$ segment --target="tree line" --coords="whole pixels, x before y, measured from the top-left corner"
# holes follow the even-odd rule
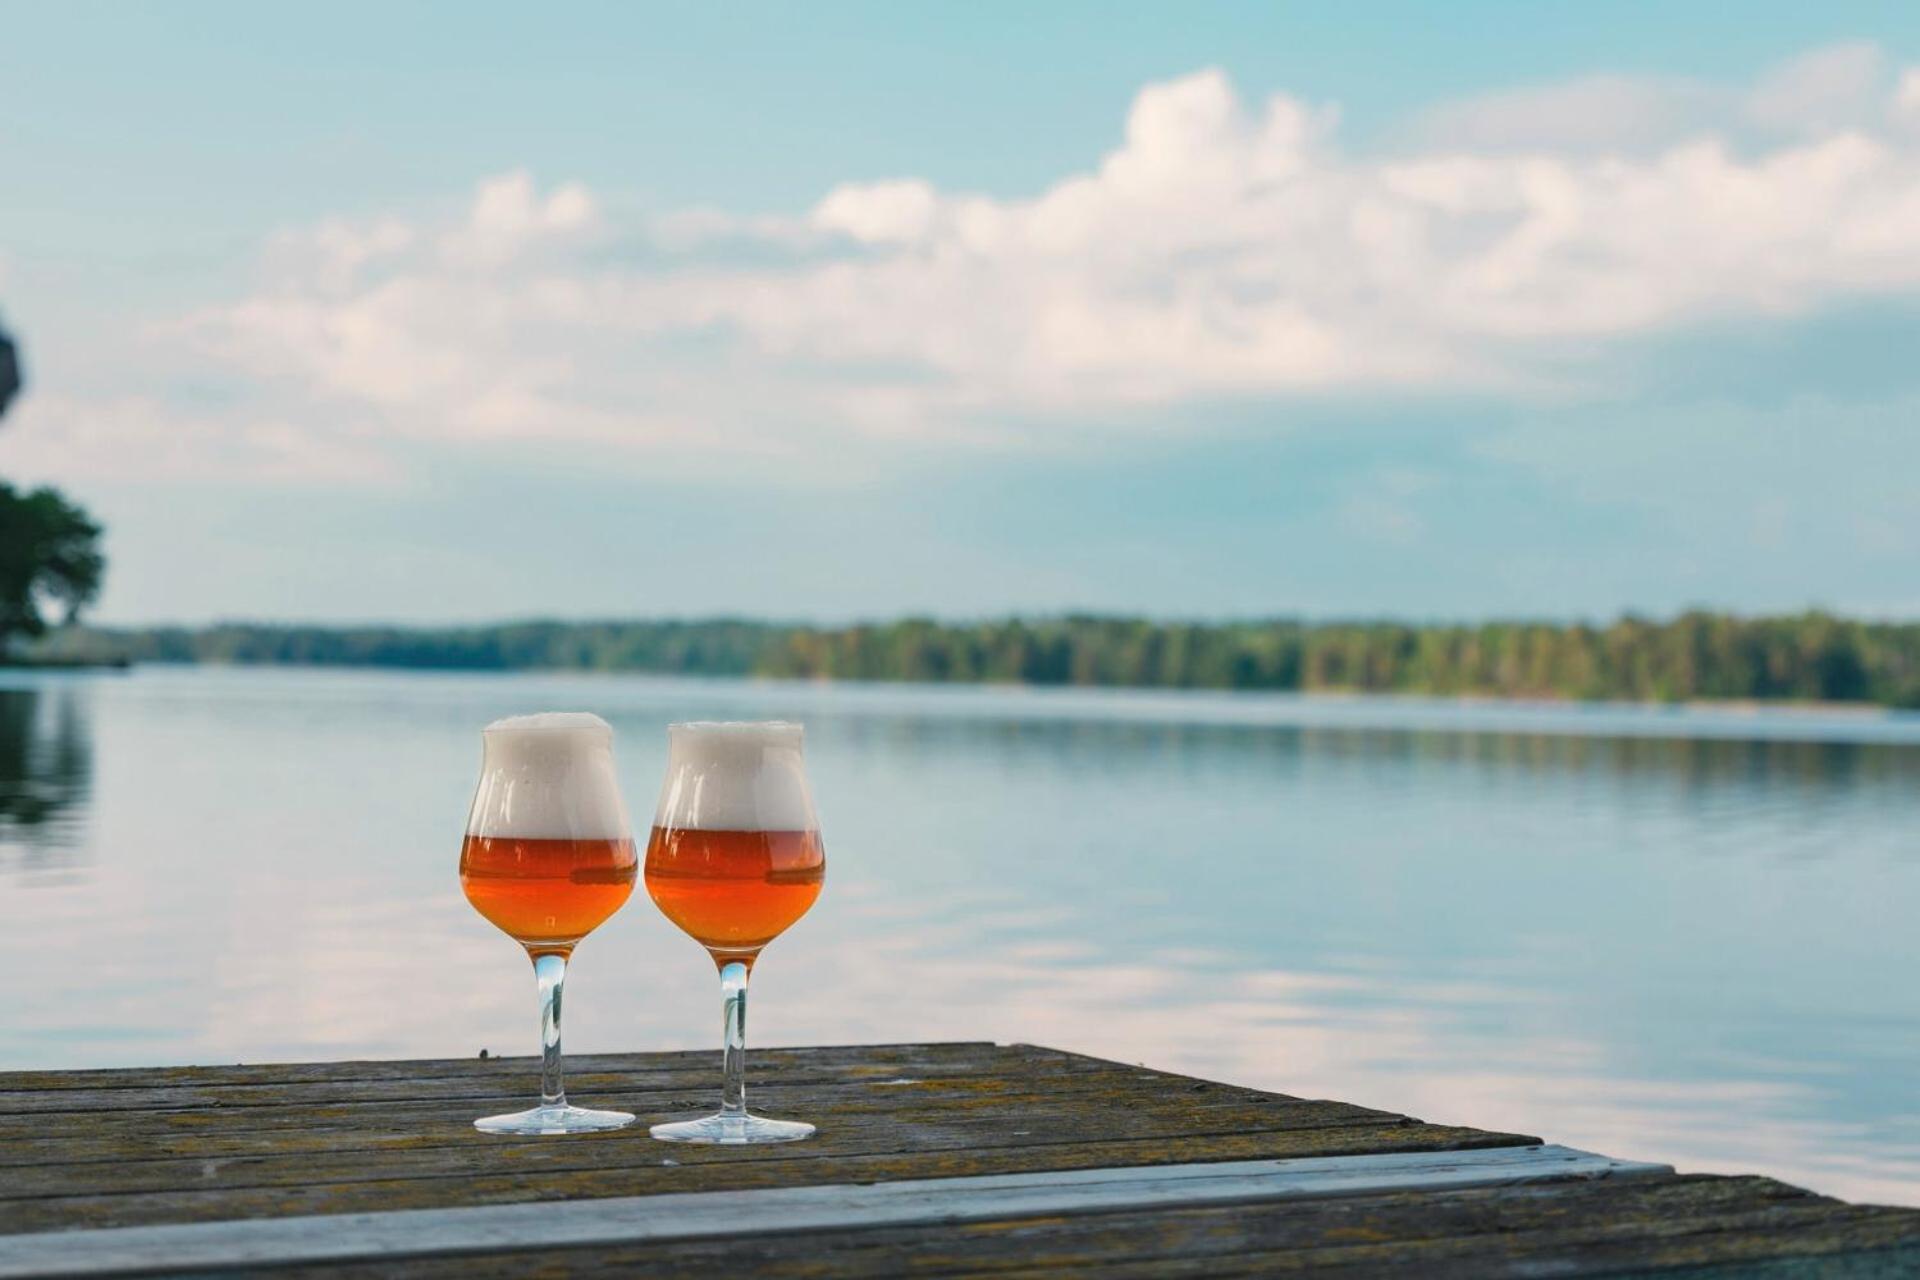
[[[481,670],[564,669],[874,681],[969,682],[1651,701],[1716,699],[1854,702],[1920,709],[1920,624],[1859,621],[1819,612],[1763,618],[1696,611],[1661,620],[1628,616],[1606,624],[1512,621],[1469,625],[1288,620],[1191,623],[1095,615],[950,623],[925,618],[829,627],[728,619],[681,621],[530,622],[461,628],[327,627],[228,624],[195,629],[69,629],[40,642],[38,653],[60,660],[377,666]]]

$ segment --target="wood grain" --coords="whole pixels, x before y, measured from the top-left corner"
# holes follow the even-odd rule
[[[60,1273],[100,1277],[141,1269],[206,1270],[269,1263],[400,1261],[443,1254],[660,1244],[747,1233],[785,1237],[823,1231],[1116,1212],[1136,1209],[1373,1194],[1418,1188],[1435,1189],[1671,1175],[1666,1166],[1634,1164],[1562,1147],[1519,1147],[1431,1153],[1147,1166],[1062,1172],[580,1199],[562,1202],[226,1221],[0,1237],[0,1280]]]
[[[536,1078],[526,1058],[194,1067],[0,1074],[0,1246],[8,1233],[556,1201],[1234,1161],[1479,1150],[1537,1144],[1539,1138],[1434,1123],[1350,1103],[1293,1098],[1034,1046],[955,1043],[756,1050],[751,1070],[755,1108],[818,1123],[816,1140],[770,1148],[664,1147],[640,1129],[567,1139],[503,1139],[473,1132],[471,1118],[525,1103]],[[1920,1273],[1920,1211],[1850,1206],[1762,1179],[1664,1176],[1618,1184],[1367,1195],[1352,1199],[1011,1217],[981,1222],[798,1232],[779,1238],[695,1238],[641,1248],[599,1247],[424,1257],[363,1272],[412,1276],[561,1273],[822,1275],[991,1274],[1235,1275],[1280,1273],[1465,1275],[1664,1273],[1870,1276]],[[626,1107],[648,1120],[692,1115],[713,1104],[718,1055],[695,1052],[581,1056],[570,1063],[570,1091],[587,1104]]]
[[[1403,1193],[1345,1199],[1003,1220],[994,1222],[814,1233],[778,1238],[744,1236],[657,1246],[516,1252],[417,1260],[398,1273],[389,1267],[329,1267],[325,1274],[350,1277],[403,1274],[411,1280],[447,1280],[459,1276],[851,1277],[991,1275],[998,1276],[1232,1277],[1245,1275],[1402,1276],[1455,1280],[1502,1277],[1660,1275],[1726,1275],[1899,1277],[1912,1274],[1920,1259],[1920,1213],[1848,1206],[1761,1178],[1674,1178],[1532,1188]],[[303,1267],[273,1274],[292,1277],[320,1273]]]

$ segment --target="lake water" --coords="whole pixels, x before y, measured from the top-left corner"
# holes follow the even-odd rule
[[[830,862],[816,910],[769,950],[756,975],[752,1039],[763,1044],[966,1038],[1033,1041],[1296,1093],[1342,1099],[1705,1170],[1760,1171],[1847,1197],[1920,1204],[1920,717],[1170,694],[713,682],[594,676],[144,669],[128,675],[0,675],[0,968],[11,977],[0,1029],[0,1068],[532,1052],[537,1032],[527,962],[465,904],[454,870],[484,722],[506,713],[584,707],[609,718],[635,819],[651,815],[670,719],[783,717],[803,720]],[[717,1042],[717,986],[704,954],[665,923],[642,893],[578,951],[566,1008],[571,1051],[709,1046]]]

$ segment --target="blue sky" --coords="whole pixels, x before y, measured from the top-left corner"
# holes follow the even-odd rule
[[[1181,614],[1593,615],[1710,606],[1920,615],[1920,432],[1920,10],[1911,5],[1013,6],[652,7],[334,6],[308,14],[238,5],[0,5],[0,315],[24,340],[34,384],[0,434],[0,476],[61,484],[107,521],[112,564],[102,620],[749,614],[820,617],[1086,608]]]

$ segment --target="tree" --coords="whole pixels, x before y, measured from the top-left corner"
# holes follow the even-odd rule
[[[44,487],[23,493],[0,481],[0,648],[20,637],[39,637],[48,627],[42,610],[50,606],[59,609],[63,620],[70,623],[97,596],[104,571],[104,558],[98,545],[101,529],[86,513],[54,489]],[[16,346],[0,332],[0,414],[4,412],[22,382]]]
[[[9,405],[22,386],[22,379],[17,349],[13,342],[4,331],[0,331],[0,417],[3,417]]]
[[[97,596],[104,570],[104,558],[97,546],[101,529],[85,512],[49,487],[22,493],[0,481],[0,641],[39,636],[48,628],[42,609],[49,604],[60,609],[62,621],[70,623]]]

